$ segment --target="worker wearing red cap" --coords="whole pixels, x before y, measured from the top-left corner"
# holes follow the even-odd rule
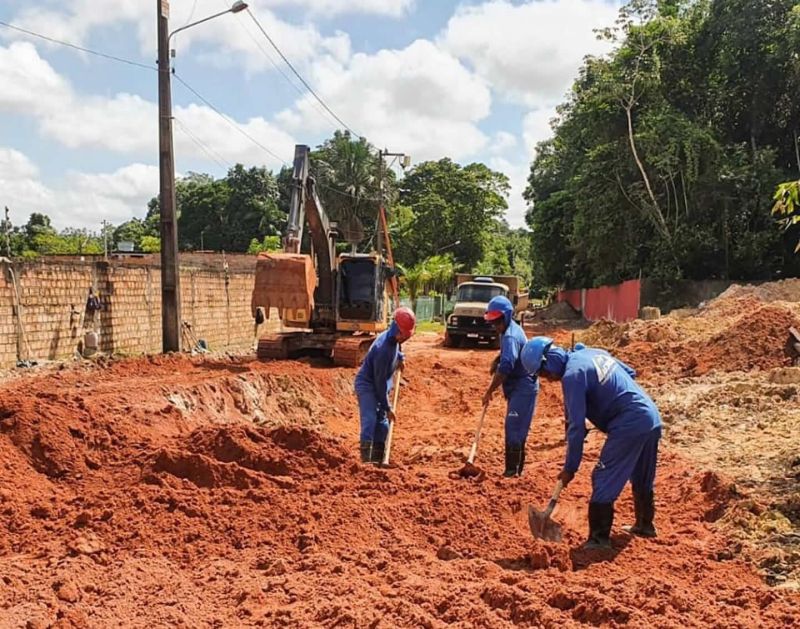
[[[413,335],[416,323],[415,315],[409,308],[401,307],[396,310],[389,328],[375,339],[355,379],[355,391],[358,398],[360,415],[360,454],[362,462],[380,464],[383,458],[390,420],[394,421],[394,415],[389,400],[389,393],[392,387],[394,372],[403,367],[403,355],[400,349],[401,345]]]
[[[484,318],[493,325],[501,336],[501,352],[492,369],[493,378],[483,398],[484,407],[488,405],[496,389],[502,386],[507,403],[505,422],[505,477],[521,476],[524,467],[526,442],[532,420],[539,388],[538,379],[530,375],[521,364],[520,354],[527,340],[521,327],[513,319],[514,308],[510,300],[504,296],[496,296],[488,303]]]

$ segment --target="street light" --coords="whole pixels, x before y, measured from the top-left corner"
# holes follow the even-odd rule
[[[169,14],[169,0],[156,0],[157,10],[159,117],[159,161],[160,183],[159,188],[161,255],[162,324],[162,352],[180,351],[180,286],[177,232],[174,159],[172,125],[171,79],[169,56],[169,42],[172,36],[179,32],[228,13],[237,13],[249,7],[243,0],[236,0],[229,9],[181,27],[170,33],[168,24]]]
[[[457,240],[453,242],[438,249],[433,254],[437,254],[449,248],[457,246],[461,244],[461,240]]]

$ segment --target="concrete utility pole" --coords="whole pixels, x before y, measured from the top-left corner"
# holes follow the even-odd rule
[[[108,228],[110,224],[104,219],[102,222],[102,231],[104,247],[104,259],[108,261]]]
[[[9,213],[10,213],[9,208],[5,205],[5,219],[3,225],[6,243],[6,256],[10,261],[11,257],[11,241],[10,237],[11,233],[11,225]]]
[[[159,136],[159,155],[160,185],[159,190],[162,310],[162,352],[180,351],[180,295],[177,232],[174,162],[172,131],[171,83],[169,53],[169,32],[168,28],[169,0],[156,0],[157,7],[158,43]]]
[[[168,24],[169,12],[169,0],[156,0],[157,12],[158,46],[159,135],[159,156],[160,186],[159,190],[162,305],[162,352],[180,351],[181,310],[180,303],[180,284],[176,208],[174,154],[173,145],[172,122],[171,79],[169,40],[176,33],[228,13],[237,13],[249,7],[243,0],[236,0],[231,8],[181,27],[170,33]]]

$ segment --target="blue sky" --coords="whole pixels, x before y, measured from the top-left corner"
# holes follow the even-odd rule
[[[608,0],[469,1],[431,0],[252,0],[251,11],[221,17],[173,37],[175,73],[225,115],[221,116],[175,79],[173,83],[177,172],[200,171],[222,176],[230,163],[260,164],[275,169],[291,158],[295,142],[316,146],[337,127],[279,59],[255,24],[254,16],[309,83],[347,125],[379,147],[411,154],[413,162],[449,156],[461,163],[480,161],[509,175],[512,185],[507,219],[515,226],[524,224],[524,203],[520,196],[537,141],[547,138],[555,106],[561,102],[585,54],[605,53],[607,45],[596,40],[592,29],[613,23],[619,2]],[[74,226],[97,229],[104,219],[116,224],[145,212],[147,200],[158,192],[156,73],[55,45],[0,26],[0,119],[0,204],[9,206],[14,224],[24,223],[32,210],[48,213],[58,227]],[[156,2],[152,0],[5,0],[0,7],[0,20],[48,36],[154,67]],[[227,0],[170,0],[170,29],[228,8]]]

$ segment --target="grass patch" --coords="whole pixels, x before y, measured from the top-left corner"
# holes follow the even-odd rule
[[[443,323],[431,321],[422,321],[417,323],[417,332],[424,332],[443,333],[445,329],[445,325]]]

